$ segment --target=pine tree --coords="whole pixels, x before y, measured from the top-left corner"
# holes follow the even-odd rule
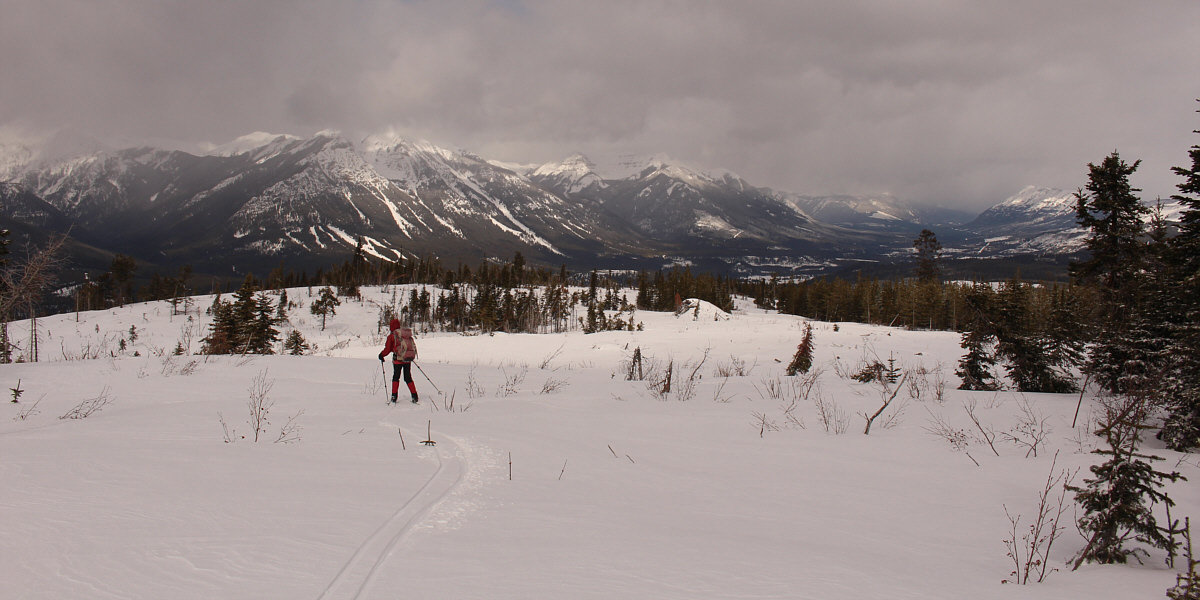
[[[961,347],[968,351],[960,360],[956,375],[963,381],[958,388],[963,390],[992,391],[1000,389],[991,371],[997,360],[993,351],[996,340],[995,325],[989,316],[994,295],[988,284],[976,283],[966,295],[966,305],[970,315],[967,326],[961,333]]]
[[[1076,493],[1075,500],[1086,511],[1076,524],[1089,541],[1073,563],[1076,570],[1083,562],[1125,563],[1131,555],[1140,561],[1139,555],[1146,556],[1145,549],[1125,547],[1128,542],[1135,541],[1173,553],[1177,545],[1172,535],[1177,532],[1169,522],[1167,528],[1159,527],[1153,513],[1152,506],[1160,502],[1169,508],[1174,505],[1173,500],[1159,490],[1167,480],[1173,482],[1184,479],[1178,472],[1168,473],[1156,471],[1150,462],[1163,459],[1136,451],[1143,432],[1150,427],[1146,424],[1150,408],[1149,399],[1140,391],[1111,400],[1105,407],[1105,415],[1095,434],[1103,438],[1107,447],[1095,449],[1093,453],[1108,457],[1104,463],[1090,467],[1093,477],[1084,481],[1085,487],[1067,486]]]
[[[1189,149],[1190,168],[1174,167],[1172,171],[1185,179],[1176,186],[1180,193],[1171,197],[1185,207],[1180,218],[1178,235],[1167,240],[1164,254],[1170,291],[1159,304],[1171,329],[1171,346],[1166,352],[1167,364],[1162,382],[1164,404],[1168,414],[1159,437],[1173,450],[1184,451],[1200,447],[1200,145],[1194,145]]]
[[[331,315],[336,315],[336,307],[341,304],[331,288],[327,286],[319,291],[318,298],[310,306],[310,312],[315,316],[320,316],[322,321],[322,331],[325,330],[327,318]]]
[[[261,292],[252,299],[254,306],[254,317],[248,329],[247,344],[247,353],[262,354],[274,354],[274,345],[278,340],[279,332],[274,326],[276,322],[275,317],[275,307],[267,294]]]
[[[786,372],[787,376],[794,376],[800,373],[808,373],[812,366],[814,346],[811,323],[806,322],[803,338],[792,360],[788,366]]]
[[[919,281],[924,283],[933,282],[940,282],[941,276],[939,263],[942,255],[942,247],[933,231],[924,228],[912,245],[916,252],[917,264],[913,273]]]
[[[289,333],[284,343],[284,351],[291,355],[302,355],[308,352],[310,348],[302,334],[297,330],[293,329]]]
[[[232,305],[222,299],[218,292],[209,311],[213,319],[210,328],[210,333],[202,340],[203,344],[201,351],[204,354],[229,354],[233,352],[234,346],[237,342],[238,332],[237,323],[235,319]]]
[[[1150,212],[1134,193],[1139,191],[1130,185],[1128,178],[1140,165],[1140,160],[1127,165],[1115,150],[1098,165],[1089,163],[1089,181],[1085,191],[1076,192],[1076,214],[1080,226],[1091,231],[1085,243],[1091,256],[1088,260],[1070,265],[1072,274],[1080,280],[1098,282],[1109,292],[1110,309],[1120,309],[1142,265],[1145,249],[1141,237],[1146,229],[1142,218]]]

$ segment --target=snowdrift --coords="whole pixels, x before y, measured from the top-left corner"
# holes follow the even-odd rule
[[[1078,395],[959,392],[952,370],[961,350],[954,332],[918,332],[846,323],[814,323],[815,367],[806,378],[782,373],[803,334],[804,319],[759,311],[743,299],[731,315],[699,302],[686,314],[638,312],[645,331],[476,336],[418,330],[421,405],[387,406],[379,311],[410,288],[365,288],[363,301],[344,301],[323,331],[308,309],[318,290],[287,290],[296,302],[283,333],[296,329],[316,348],[307,356],[196,356],[212,297],[199,297],[180,315],[163,302],[38,319],[42,362],[0,366],[4,388],[22,390],[18,403],[0,402],[0,596],[17,599],[412,598],[837,598],[1030,599],[1161,598],[1175,577],[1158,552],[1139,565],[1064,567],[1084,543],[1070,524],[1050,555],[1055,571],[1044,584],[1002,585],[1014,567],[1002,543],[1014,530],[1005,510],[1029,525],[1050,468],[1075,470],[1096,463],[1093,399],[1086,396],[1076,428],[1071,423]],[[864,418],[880,406],[881,388],[848,378],[861,363],[893,357],[912,383],[864,436]],[[1190,479],[1168,485],[1173,518],[1200,521],[1200,470],[1196,460],[1147,443],[1147,448]],[[992,431],[1021,435],[1031,413],[1047,434],[1036,456],[998,436],[998,457],[973,434],[966,406]],[[257,394],[268,413],[256,428],[249,409]],[[12,340],[29,340],[29,323],[13,323]],[[63,418],[85,405],[95,408],[84,418]]]

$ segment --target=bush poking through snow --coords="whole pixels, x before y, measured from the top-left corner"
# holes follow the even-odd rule
[[[289,417],[281,428],[280,432],[274,443],[293,443],[301,440],[299,433],[302,429],[296,421],[300,416],[304,414],[304,410],[300,410],[296,415]]]
[[[22,421],[41,413],[36,407],[45,396],[44,393],[41,397],[31,405],[24,405],[23,407],[13,419]]]
[[[275,380],[267,380],[268,370],[263,370],[256,375],[248,389],[249,395],[247,406],[250,415],[248,423],[254,432],[254,442],[259,441],[260,436],[264,434],[269,423],[268,419],[270,410],[275,402],[268,397]]]
[[[826,433],[833,433],[837,435],[843,434],[847,431],[850,417],[836,402],[834,399],[824,397],[818,392],[812,399],[818,415],[818,419]]]
[[[511,396],[517,393],[527,374],[528,369],[524,367],[518,372],[510,376],[502,366],[501,370],[504,377],[504,382],[497,388],[497,397],[506,397]]]
[[[1062,470],[1056,473],[1056,455],[1049,474],[1039,497],[1038,509],[1033,521],[1023,534],[1019,523],[1022,515],[1013,516],[1004,505],[1004,511],[1011,524],[1010,536],[1004,541],[1008,557],[1013,561],[1014,569],[1002,583],[1028,584],[1031,580],[1041,584],[1049,574],[1058,569],[1048,569],[1052,546],[1066,528],[1058,524],[1067,509],[1066,494],[1077,471]]]
[[[99,411],[111,402],[109,395],[109,387],[105,386],[102,391],[97,397],[85,400],[73,408],[65,414],[59,417],[60,420],[69,419],[83,419]]]
[[[551,378],[546,380],[540,392],[540,394],[544,395],[558,392],[569,383],[565,380],[558,380]]]
[[[907,372],[897,380],[893,379],[890,371],[878,380],[881,405],[873,414],[859,413],[866,421],[863,435],[869,435],[873,424],[893,403],[903,387],[908,376]],[[885,428],[890,428],[896,425],[904,409],[905,405],[902,401],[880,425]]]
[[[1018,423],[1008,432],[1000,433],[1003,438],[1016,446],[1027,450],[1026,455],[1027,459],[1031,455],[1036,458],[1039,448],[1044,448],[1047,437],[1052,433],[1052,429],[1047,425],[1048,419],[1033,407],[1030,401],[1022,396],[1017,403],[1021,413],[1018,419]]]
[[[931,435],[935,436],[948,442],[954,451],[959,451],[964,450],[969,447],[970,437],[968,433],[963,429],[956,429],[943,417],[939,414],[936,414],[926,408],[932,418],[922,429]]]
[[[749,371],[746,367],[745,360],[731,354],[729,363],[721,362],[717,362],[714,372],[717,377],[725,378],[732,377],[743,377],[748,375]]]
[[[1182,533],[1185,539],[1184,556],[1187,562],[1187,572],[1177,574],[1177,584],[1166,592],[1167,597],[1171,600],[1200,600],[1200,572],[1196,571],[1200,564],[1195,555],[1192,542],[1190,526],[1190,518],[1185,518],[1185,523]]]

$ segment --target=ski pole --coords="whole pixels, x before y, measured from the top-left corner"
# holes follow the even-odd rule
[[[387,376],[385,364],[383,358],[380,361],[381,366],[381,370],[383,374],[384,382],[385,402],[390,402],[390,396],[388,395],[387,382]]]
[[[434,388],[438,393],[440,395],[444,395],[442,391],[437,387],[419,365],[415,361],[411,364],[415,365],[421,373]]]

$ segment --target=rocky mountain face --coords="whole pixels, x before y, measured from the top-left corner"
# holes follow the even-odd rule
[[[132,255],[141,261],[168,268],[191,263],[197,270],[262,269],[284,264],[309,269],[344,261],[360,242],[367,253],[388,260],[425,255],[472,264],[486,257],[510,258],[519,251],[532,261],[583,268],[659,268],[673,264],[690,264],[742,274],[776,271],[798,273],[819,271],[848,261],[875,261],[907,255],[915,234],[938,217],[892,197],[804,196],[757,187],[732,173],[705,174],[660,157],[620,157],[618,175],[604,174],[582,154],[544,165],[520,166],[487,161],[470,153],[390,136],[371,136],[355,144],[331,130],[307,138],[256,133],[206,151],[140,147],[114,149],[91,139],[61,135],[34,144],[0,137],[0,227],[29,232],[69,232],[79,246]],[[943,244],[967,256],[1077,252],[1084,233],[1075,227],[1073,198],[1062,191],[1029,187],[962,226],[941,222],[935,230]]]
[[[188,263],[203,267],[236,264],[250,268],[283,262],[308,266],[344,260],[360,241],[368,253],[384,259],[428,255],[474,262],[486,256],[507,258],[520,251],[532,260],[582,267],[616,263],[660,266],[664,263],[719,258],[728,264],[748,254],[784,255],[815,251],[821,246],[852,253],[866,238],[819,223],[771,193],[732,176],[712,178],[658,160],[627,179],[607,180],[594,173],[583,156],[533,169],[505,168],[468,153],[400,139],[372,136],[355,145],[333,131],[307,138],[255,134],[209,151],[193,153],[147,147],[117,149],[92,147],[77,155],[28,148],[3,153],[6,185],[31,197],[6,191],[2,216],[17,225],[69,231],[81,242],[165,266]],[[43,201],[42,217],[33,219],[32,199]]]

